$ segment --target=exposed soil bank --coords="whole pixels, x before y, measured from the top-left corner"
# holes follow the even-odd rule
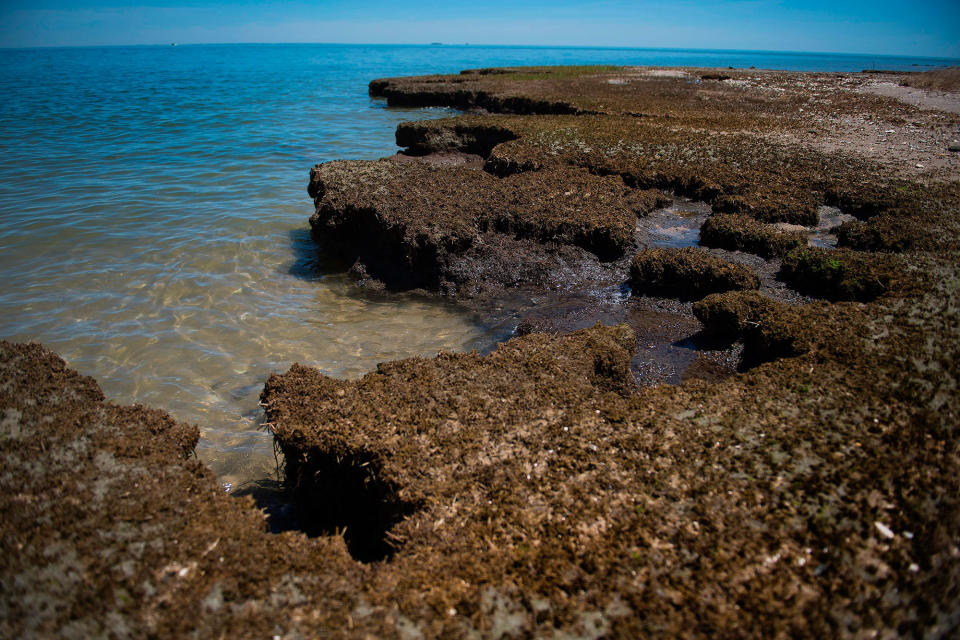
[[[197,432],[153,411],[106,405],[93,382],[66,371],[59,359],[35,346],[0,346],[3,548],[0,635],[130,635],[424,637],[951,637],[960,629],[960,451],[956,432],[960,419],[960,191],[954,175],[923,171],[798,140],[794,125],[838,117],[902,118],[934,128],[931,112],[856,93],[859,74],[676,73],[672,78],[635,69],[465,73],[474,89],[499,98],[484,106],[563,99],[581,115],[476,115],[400,128],[421,142],[417,160],[324,164],[313,172],[316,236],[335,240],[360,274],[399,288],[419,287],[469,300],[480,309],[522,291],[623,287],[646,228],[637,220],[662,204],[663,192],[697,198],[735,219],[725,235],[772,248],[763,223],[818,223],[820,206],[830,205],[859,218],[839,228],[840,251],[796,247],[781,260],[719,249],[686,250],[735,262],[758,278],[760,290],[718,292],[694,303],[634,295],[532,317],[491,355],[449,354],[385,363],[358,381],[335,380],[302,365],[270,378],[261,399],[287,463],[287,483],[300,496],[306,532],[270,536],[259,512],[224,495],[201,465],[186,458]],[[713,383],[703,374],[676,386],[637,387],[635,359],[647,344],[694,335],[717,352],[736,344],[740,373]],[[675,314],[658,337],[649,322],[557,332],[598,319],[639,317],[650,310]],[[394,91],[442,93],[465,80],[390,81]],[[805,299],[773,281],[776,273],[799,289],[837,302]],[[511,131],[492,146],[487,131]],[[956,126],[954,115],[935,113],[941,124]]]

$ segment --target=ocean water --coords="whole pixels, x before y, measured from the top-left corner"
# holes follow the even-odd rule
[[[111,401],[154,405],[202,428],[199,454],[226,483],[236,484],[273,473],[272,439],[262,428],[258,396],[266,377],[298,360],[337,376],[358,376],[386,360],[447,350],[488,349],[504,336],[502,328],[488,327],[449,305],[398,295],[374,300],[354,295],[344,275],[318,257],[307,227],[313,205],[305,192],[309,168],[315,163],[340,158],[377,158],[395,152],[393,132],[400,121],[448,116],[449,109],[391,109],[367,96],[367,82],[376,77],[451,72],[474,67],[543,64],[635,64],[755,67],[804,70],[923,69],[959,61],[885,57],[670,50],[433,46],[218,45],[0,50],[0,339],[40,342],[61,354],[77,371],[96,377]]]

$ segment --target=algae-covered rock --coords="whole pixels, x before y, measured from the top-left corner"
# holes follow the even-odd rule
[[[433,120],[401,123],[396,129],[396,144],[414,155],[455,151],[478,155],[484,158],[489,156],[493,148],[502,143],[519,138],[518,134],[503,124],[485,122],[481,119],[465,119],[449,126],[437,126]]]
[[[635,221],[663,190],[708,201],[716,212],[809,224],[821,204],[834,203],[867,219],[840,232],[847,244],[903,256],[799,248],[787,257],[784,276],[792,285],[827,297],[875,300],[784,305],[749,289],[710,296],[693,306],[706,331],[744,342],[741,372],[720,382],[636,387],[630,370],[635,338],[625,327],[596,327],[569,335],[532,334],[506,342],[490,355],[448,354],[384,364],[359,380],[337,380],[299,364],[269,380],[263,398],[270,426],[286,456],[285,476],[302,530],[270,535],[262,512],[226,494],[202,464],[189,458],[198,431],[154,410],[106,404],[98,388],[38,346],[0,344],[0,636],[5,637],[651,637],[953,637],[960,622],[960,514],[958,258],[958,187],[933,174],[904,183],[913,163],[836,150],[826,133],[803,135],[811,123],[842,138],[844,124],[905,118],[930,124],[923,112],[859,93],[861,75],[722,71],[730,80],[694,82],[702,72],[633,68],[491,70],[384,83],[397,102],[454,104],[504,111],[567,109],[567,115],[473,115],[403,128],[412,155],[396,162],[330,163],[314,171],[315,235],[360,262],[355,270],[402,285],[435,286],[481,278],[530,284],[545,255],[629,256]],[[757,286],[751,274],[696,250],[643,253],[637,287],[650,283],[697,297],[720,285]],[[458,165],[428,164],[435,151],[483,156]],[[667,302],[631,299],[628,308]],[[937,112],[936,127],[958,121]],[[874,186],[904,187],[895,197]]]
[[[509,71],[499,74],[462,74],[450,77],[438,76],[415,78],[387,78],[370,81],[369,92],[372,97],[385,98],[390,106],[445,106],[465,110],[480,109],[502,113],[525,114],[578,114],[592,112],[578,107],[559,96],[534,97],[527,95],[512,95],[509,91],[487,90],[479,86],[478,76],[509,75]]]
[[[844,249],[831,250],[812,247],[806,247],[792,251],[786,256],[781,267],[780,277],[798,291],[831,300],[846,300],[869,301],[889,291],[896,281],[903,265],[896,257],[888,254],[871,254]]]
[[[759,288],[759,278],[746,266],[729,262],[694,248],[678,249],[649,249],[639,252],[633,259],[630,269],[630,284],[635,293],[650,293],[684,299],[696,299],[711,293],[734,290]]]
[[[276,440],[285,452],[288,482],[300,483],[314,465],[308,458],[314,454],[375,459],[379,478],[398,487],[399,498],[422,503],[431,493],[421,485],[441,470],[439,465],[407,464],[416,456],[446,461],[459,460],[466,474],[473,464],[483,464],[485,454],[474,460],[471,453],[494,443],[487,441],[495,432],[509,438],[520,436],[503,430],[530,412],[549,405],[558,416],[566,411],[581,412],[593,396],[610,391],[627,395],[634,385],[629,363],[636,338],[627,326],[586,329],[563,337],[534,333],[508,341],[490,355],[441,353],[436,359],[415,358],[385,363],[359,381],[339,380],[326,376],[316,369],[295,365],[286,374],[270,376],[262,397]]]
[[[838,246],[860,251],[883,252],[891,252],[898,253],[922,248],[931,249],[939,243],[931,237],[931,233],[913,224],[905,223],[910,217],[902,212],[886,212],[875,216],[866,221],[850,221],[842,223],[838,230]]]
[[[759,311],[756,316],[769,345],[794,345],[793,357],[757,367],[719,384],[634,388],[629,371],[634,336],[624,327],[597,327],[567,336],[533,334],[507,342],[491,355],[452,354],[387,363],[358,381],[335,380],[304,366],[271,378],[263,396],[269,421],[287,455],[287,481],[298,494],[307,533],[268,534],[261,513],[226,495],[200,463],[185,458],[197,434],[156,411],[107,405],[93,382],[66,370],[61,361],[36,347],[0,345],[3,550],[0,632],[9,637],[94,635],[122,627],[135,636],[251,637],[345,635],[455,637],[505,632],[534,637],[581,634],[586,623],[614,638],[655,634],[713,636],[719,629],[743,637],[768,637],[772,629],[798,637],[819,637],[869,627],[892,633],[944,635],[957,608],[960,561],[954,551],[958,519],[955,378],[958,344],[956,272],[940,270],[937,289],[903,306],[824,303]],[[750,292],[725,294],[752,304]]]
[[[792,249],[807,244],[807,237],[803,231],[780,231],[770,225],[763,224],[751,217],[740,214],[718,214],[707,219],[701,227],[699,239],[701,245],[729,250],[750,252],[766,258],[780,257]]]
[[[864,318],[860,309],[855,306],[836,304],[816,303],[801,305],[787,305],[756,291],[732,291],[708,296],[693,304],[693,312],[703,324],[705,334],[718,339],[743,342],[744,348],[741,359],[741,368],[748,368],[783,358],[795,357],[812,351],[820,354],[831,353],[833,358],[855,357],[861,346]]]
[[[825,192],[825,203],[838,208],[860,219],[865,220],[889,210],[901,209],[923,197],[923,188],[910,182],[902,180],[860,180],[852,183],[830,185]]]
[[[194,455],[199,429],[176,421],[163,411],[137,406],[120,406],[106,402],[96,382],[67,368],[60,358],[36,344],[0,343],[0,527],[0,637],[266,637],[298,619],[327,593],[355,588],[359,581],[347,571],[354,564],[340,538],[294,539],[269,535],[263,514],[251,501],[228,496],[212,474]],[[328,629],[347,625],[346,613],[324,606]],[[319,568],[328,573],[320,585],[313,573]]]
[[[336,161],[317,166],[311,174],[310,193],[315,197],[316,212],[310,220],[314,237],[329,250],[352,262],[359,259],[371,275],[397,288],[424,287],[437,290],[445,283],[455,286],[471,276],[463,274],[465,261],[481,253],[483,265],[494,267],[492,280],[522,259],[514,251],[497,252],[498,236],[525,242],[535,247],[544,245],[577,247],[592,253],[603,262],[621,257],[633,239],[636,215],[651,205],[616,177],[596,176],[582,170],[562,168],[533,175],[520,174],[498,179],[483,171],[462,167],[439,167],[418,163]]]
[[[723,293],[712,294],[693,304],[693,314],[703,323],[705,332],[721,337],[732,339],[739,339],[758,328],[762,315],[773,312],[782,312],[786,306],[757,291],[734,291]]]
[[[533,334],[507,342],[490,356],[442,354],[433,360],[412,359],[384,365],[358,381],[338,381],[299,365],[269,381],[263,397],[268,416],[292,466],[287,481],[307,491],[318,514],[345,483],[324,484],[350,466],[364,486],[404,509],[383,534],[392,550],[379,567],[371,599],[396,598],[428,602],[412,619],[424,624],[441,617],[447,634],[494,628],[508,618],[515,633],[536,636],[577,630],[586,611],[615,637],[637,637],[657,631],[679,636],[698,626],[752,637],[764,637],[773,629],[804,637],[828,636],[842,618],[853,628],[936,630],[958,599],[937,591],[960,577],[960,561],[950,553],[958,499],[949,488],[959,473],[952,446],[908,444],[927,429],[942,429],[948,416],[922,410],[937,394],[927,385],[900,386],[925,368],[920,363],[905,370],[879,366],[893,352],[901,354],[911,321],[899,310],[885,324],[887,334],[875,341],[874,312],[859,304],[766,305],[751,291],[714,297],[701,306],[726,307],[746,326],[756,317],[754,353],[783,360],[758,366],[721,384],[632,389],[626,369],[633,337],[622,328],[596,328],[565,336]],[[922,350],[924,359],[952,360],[957,348]],[[651,589],[638,575],[657,576],[671,587]],[[915,608],[933,607],[928,615],[912,616]],[[348,495],[350,504],[367,505],[361,496]],[[956,411],[956,399],[946,399],[945,411]],[[924,486],[924,495],[897,488]]]

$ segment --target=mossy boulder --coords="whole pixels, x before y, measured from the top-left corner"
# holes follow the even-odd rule
[[[746,266],[724,260],[695,248],[678,249],[649,249],[639,252],[632,260],[630,270],[630,285],[635,293],[646,293],[684,299],[697,299],[712,293],[734,290],[757,289],[760,283],[758,277]]]

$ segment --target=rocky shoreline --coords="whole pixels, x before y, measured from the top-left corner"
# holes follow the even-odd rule
[[[251,500],[227,497],[200,463],[189,458],[198,433],[157,411],[106,404],[98,388],[37,345],[0,344],[3,480],[0,635],[444,637],[628,637],[649,636],[950,637],[960,628],[960,449],[956,433],[960,408],[960,156],[948,147],[960,133],[960,115],[875,94],[875,75],[604,67],[473,70],[458,75],[374,80],[369,91],[393,104],[453,106],[482,112],[398,127],[400,155],[377,162],[329,162],[311,171],[314,238],[348,264],[366,291],[417,290],[454,299],[479,314],[511,312],[523,318],[514,337],[489,355],[449,354],[384,363],[360,380],[343,381],[299,365],[268,380],[262,398],[299,510],[298,530],[275,535]],[[681,342],[701,353],[668,376],[644,373],[654,351]],[[882,81],[925,86],[945,87],[939,77],[892,74]],[[906,131],[916,143],[895,150],[885,143]]]

